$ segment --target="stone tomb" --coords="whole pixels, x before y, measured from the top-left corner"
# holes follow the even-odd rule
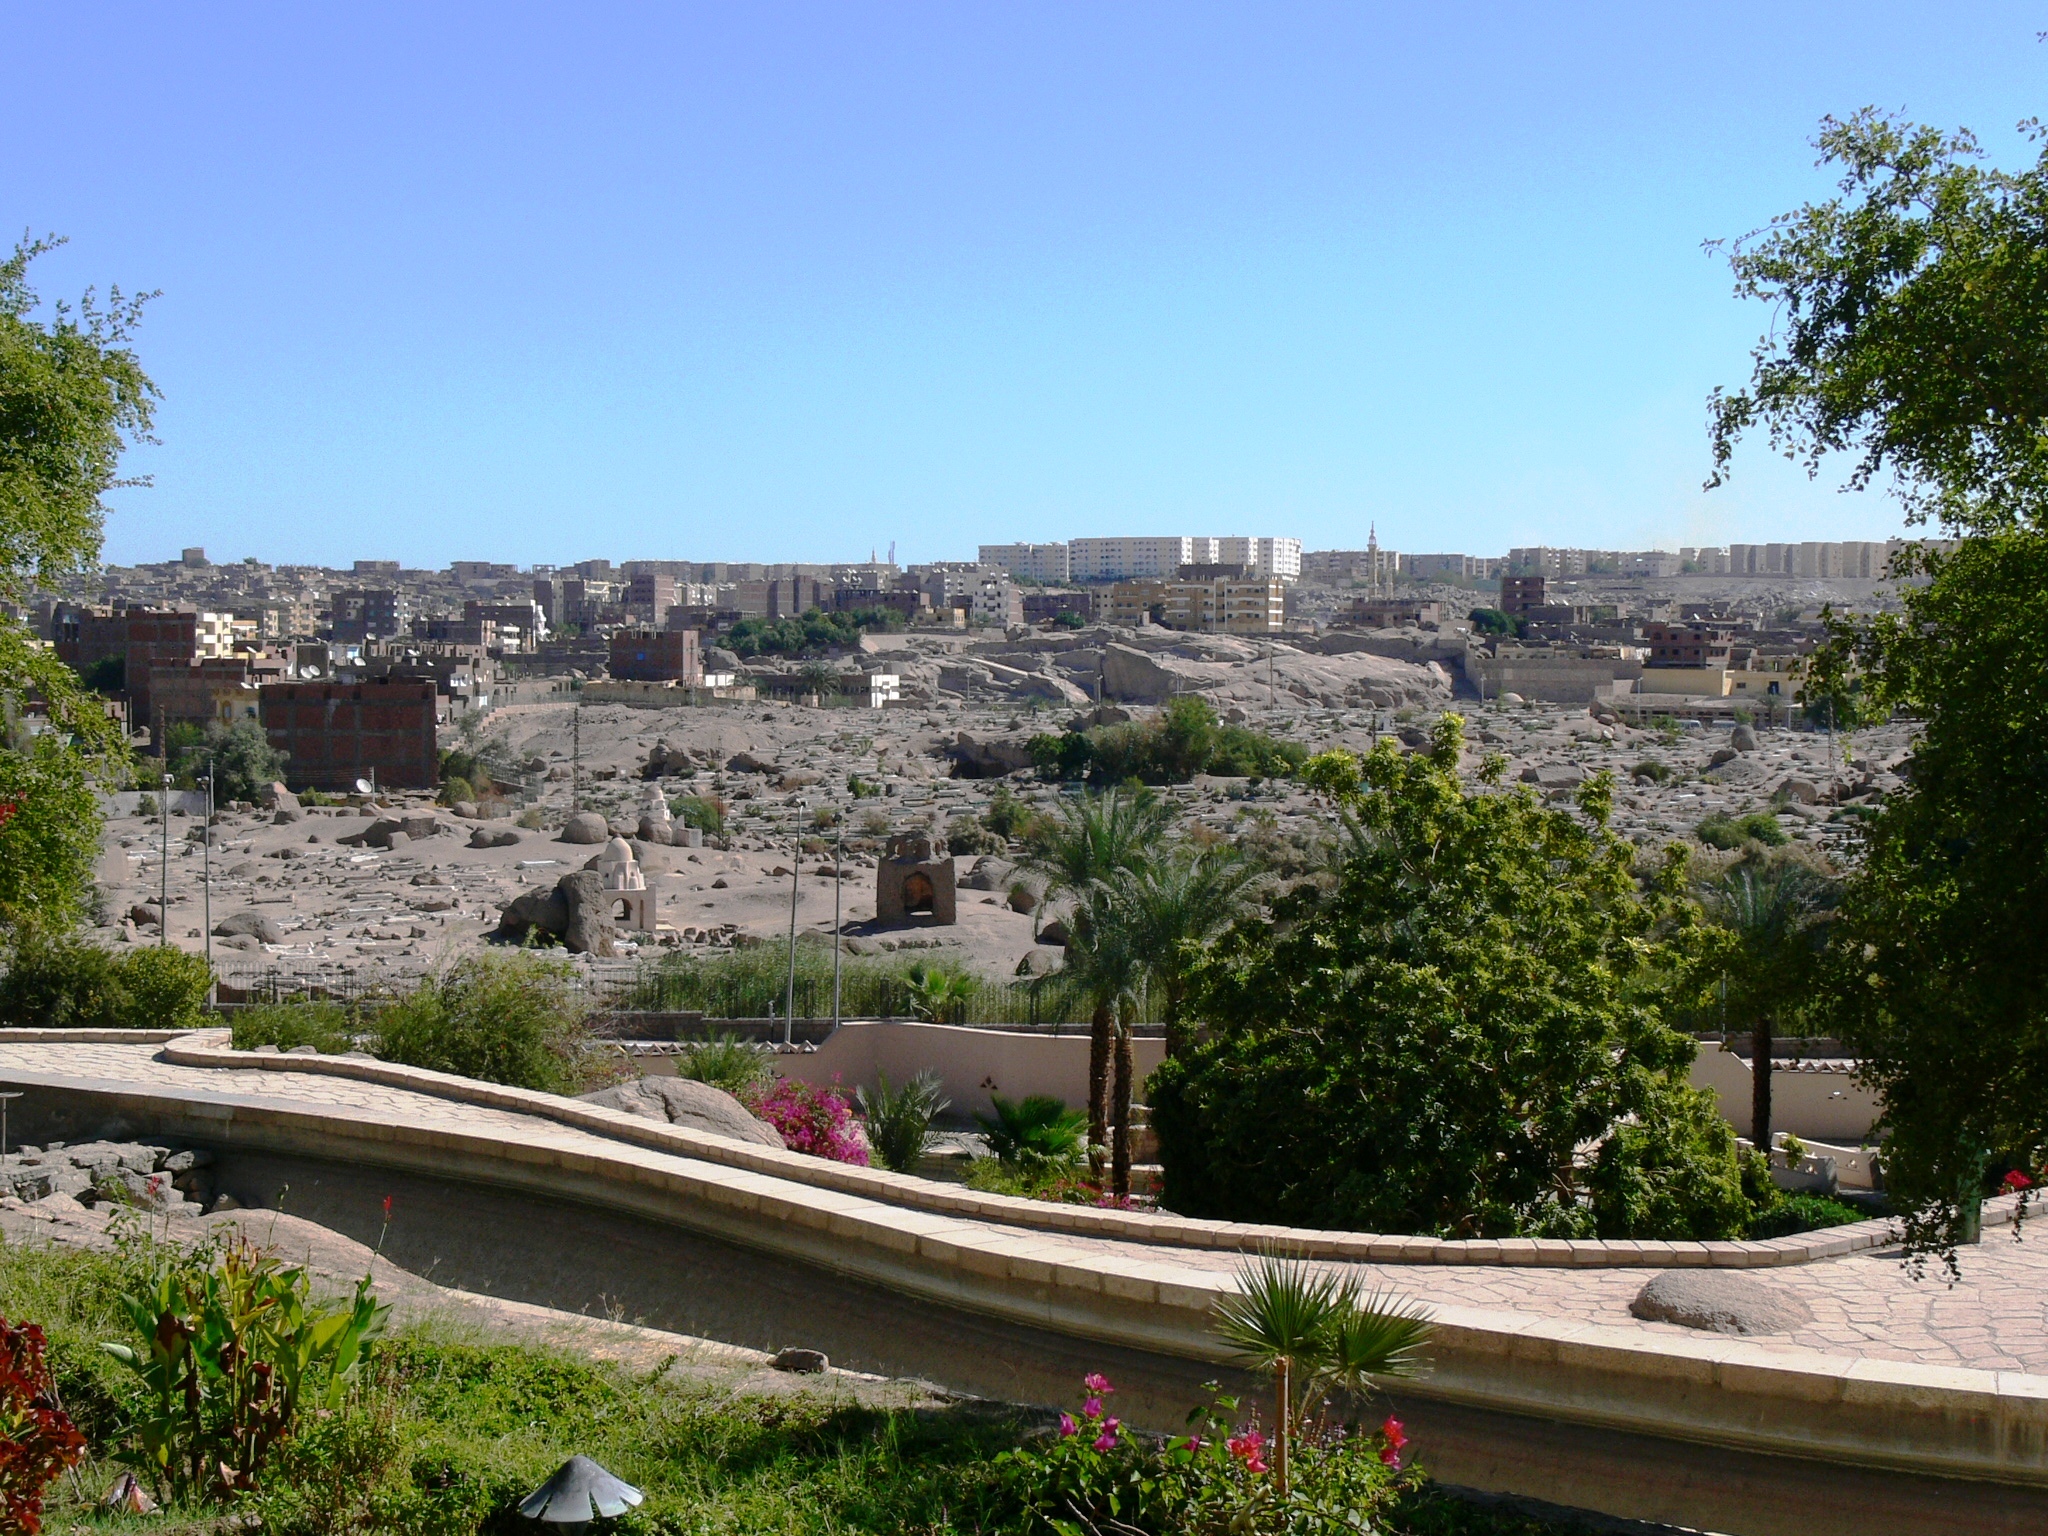
[[[598,857],[596,866],[606,906],[616,922],[631,930],[653,933],[657,925],[656,903],[659,893],[648,888],[631,847],[623,838],[612,837]]]
[[[921,834],[900,834],[889,839],[886,856],[877,863],[876,920],[883,924],[900,923],[919,913],[929,913],[936,924],[953,926],[957,921],[955,863],[950,855],[935,855],[932,838]]]

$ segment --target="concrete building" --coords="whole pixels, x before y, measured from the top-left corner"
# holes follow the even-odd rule
[[[438,783],[436,686],[429,680],[387,679],[356,683],[285,682],[266,685],[260,691],[261,722],[271,746],[286,757],[286,781],[293,786],[347,793],[359,779],[371,780],[381,787],[427,789]]]
[[[1298,580],[1302,573],[1303,554],[1301,540],[1289,537],[1224,537],[1217,540],[1216,563],[1241,566],[1248,576],[1272,578],[1288,582]]]
[[[1733,636],[1729,629],[1710,625],[1651,621],[1643,625],[1643,641],[1648,650],[1646,665],[1652,668],[1701,668],[1725,670],[1730,664]]]
[[[704,676],[701,658],[699,632],[693,629],[666,629],[638,628],[613,632],[610,638],[609,676],[622,681],[671,682],[693,687],[702,685]]]
[[[624,604],[628,617],[637,622],[658,628],[665,624],[669,610],[677,604],[677,581],[673,575],[646,571],[634,571],[625,589]]]
[[[1133,579],[1169,579],[1183,565],[1216,559],[1215,541],[1182,537],[1086,538],[1069,541],[1070,579],[1077,581],[1115,581]]]
[[[1073,614],[1084,622],[1093,621],[1099,608],[1098,596],[1094,591],[1081,590],[1077,591],[1027,591],[1023,596],[1023,614],[1025,623],[1038,624],[1051,622],[1066,614]]]
[[[538,605],[530,599],[520,602],[483,603],[469,600],[464,606],[464,619],[469,622],[488,622],[496,626],[499,649],[525,651],[533,650],[548,637],[547,623]]]
[[[984,544],[979,547],[978,564],[1000,570],[1014,577],[1044,584],[1064,583],[1071,579],[1070,549],[1067,543]]]
[[[1546,577],[1539,575],[1503,576],[1500,581],[1499,611],[1510,616],[1524,615],[1546,606]]]
[[[1110,623],[1134,627],[1150,621],[1180,631],[1261,635],[1280,632],[1285,626],[1286,583],[1275,577],[1186,581],[1124,581],[1112,586],[1106,611]]]
[[[407,632],[412,614],[410,596],[394,588],[353,588],[336,591],[332,604],[332,634],[336,642],[359,644],[374,640],[395,638]]]
[[[970,623],[973,627],[1006,629],[1024,622],[1022,591],[1009,576],[991,573],[983,576],[971,594]]]

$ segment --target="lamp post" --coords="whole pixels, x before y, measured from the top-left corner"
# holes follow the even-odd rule
[[[792,874],[792,894],[790,914],[788,963],[783,1042],[786,1047],[793,1046],[794,987],[796,974],[796,932],[800,891],[802,848],[801,820],[795,838]]]
[[[843,882],[843,854],[844,818],[843,813],[836,832],[834,856],[835,900],[834,906],[833,1003],[833,1024],[835,1032],[840,1023],[841,1007],[841,921]]]
[[[203,831],[202,926],[205,958],[210,979],[212,975],[211,950],[212,929],[210,915],[210,856],[212,819],[214,811],[214,779],[212,758],[209,753],[207,770],[202,780],[206,793],[206,813]]]
[[[160,881],[159,948],[168,944],[168,897],[170,797],[173,778],[167,771],[162,776]]]

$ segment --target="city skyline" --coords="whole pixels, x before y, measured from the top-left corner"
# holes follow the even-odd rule
[[[1699,249],[1831,190],[1807,143],[1822,117],[1871,105],[1979,133],[1994,163],[2015,164],[2044,54],[2018,5],[1947,15],[1904,6],[1646,15],[1600,6],[1561,17],[1347,10],[971,13],[934,9],[596,14],[564,29],[533,11],[174,17],[137,8],[19,17],[24,56],[92,56],[104,88],[83,97],[56,71],[23,78],[15,161],[0,207],[15,229],[70,237],[32,276],[50,300],[96,285],[158,290],[137,345],[164,394],[156,445],[131,456],[155,486],[115,491],[107,556],[130,563],[188,544],[328,564],[370,545],[424,567],[484,549],[522,563],[548,558],[571,527],[600,547],[678,548],[707,559],[852,560],[893,541],[914,561],[993,541],[1283,526],[1313,549],[1360,544],[1370,522],[1392,546],[1502,548],[1539,541],[1621,548],[1887,536],[1899,520],[1883,489],[1846,497],[1754,446],[1707,496],[1706,392],[1741,382],[1767,315],[1732,298],[1726,268]]]

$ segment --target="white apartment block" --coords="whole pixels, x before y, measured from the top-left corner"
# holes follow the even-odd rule
[[[1063,543],[982,544],[979,548],[979,564],[1004,571],[1014,578],[1030,580],[1045,584],[1063,584],[1071,579],[1070,546]]]
[[[233,613],[219,612],[201,612],[196,615],[195,634],[195,655],[201,658],[225,658],[235,654],[236,622]],[[247,622],[244,631],[253,637],[257,626],[252,622]]]
[[[1215,541],[1219,547],[1216,563],[1227,565],[1243,565],[1248,576],[1258,576],[1293,581],[1300,578],[1302,571],[1302,544],[1299,539],[1282,537],[1225,537]]]
[[[1171,579],[1181,566],[1214,558],[1210,555],[1196,553],[1196,545],[1212,546],[1214,541],[1180,537],[1088,538],[1069,541],[1070,579],[1077,581],[1110,581],[1124,579]]]
[[[971,593],[970,623],[977,628],[1006,628],[1023,623],[1022,592],[1007,575],[988,573],[979,580]]]

